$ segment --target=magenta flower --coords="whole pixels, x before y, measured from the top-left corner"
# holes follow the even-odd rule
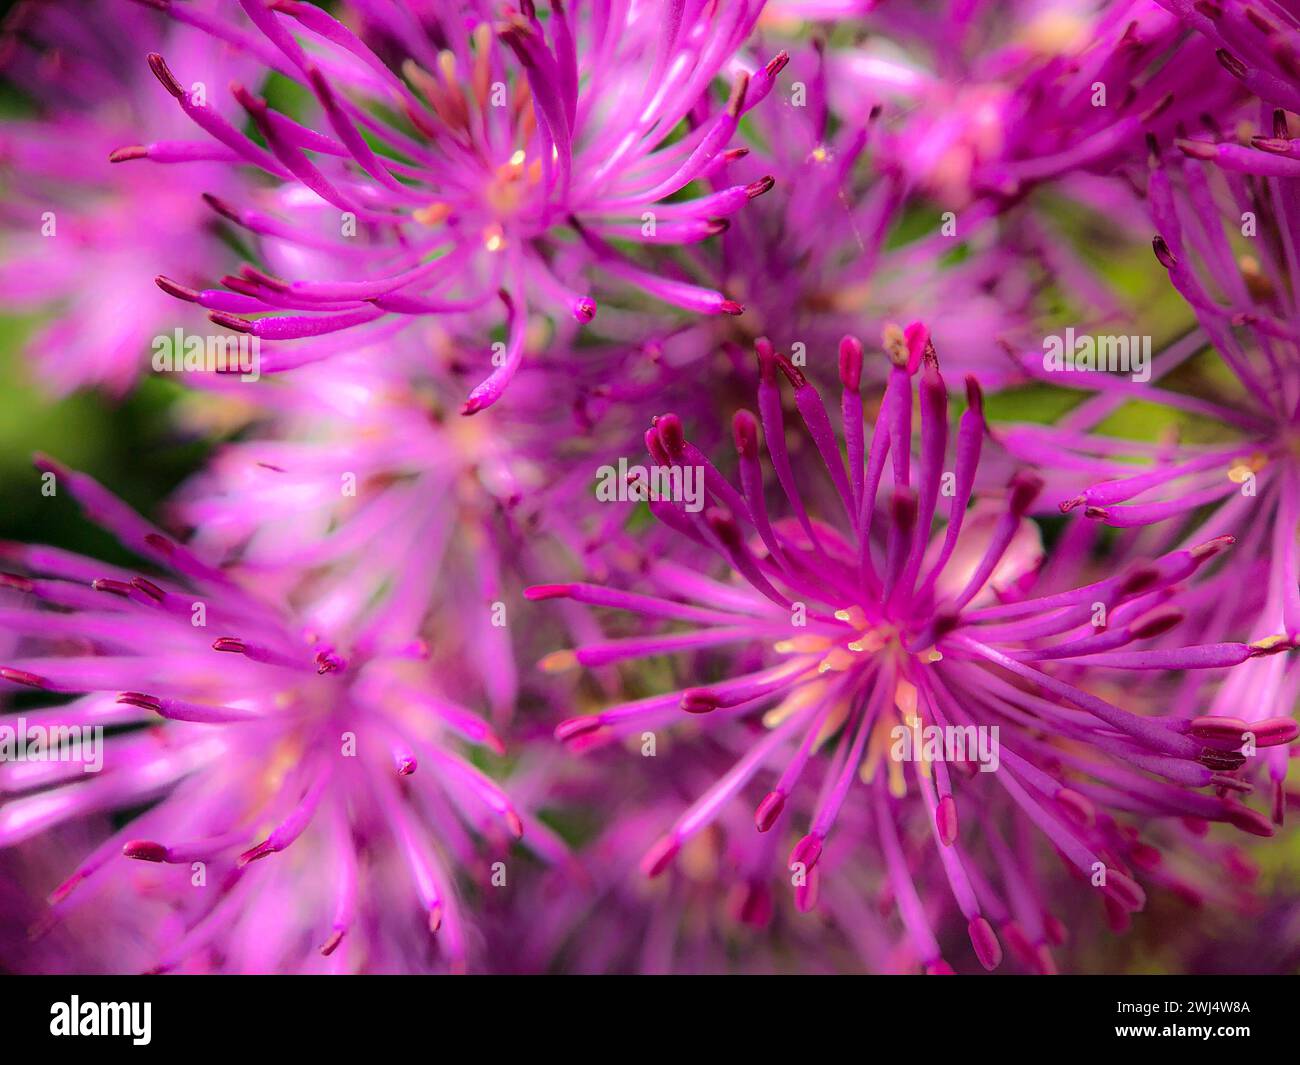
[[[157,802],[93,850],[52,894],[48,924],[108,893],[131,891],[130,859],[162,866],[147,889],[168,899],[181,927],[160,946],[154,969],[207,967],[228,971],[408,971],[435,964],[465,968],[475,947],[462,879],[468,874],[489,891],[480,835],[502,856],[510,842],[528,833],[530,849],[551,858],[563,855],[562,845],[458,750],[463,744],[501,751],[501,742],[474,712],[446,697],[431,670],[420,624],[430,602],[428,585],[418,580],[393,590],[378,610],[363,585],[331,635],[305,625],[287,608],[159,532],[92,480],[42,459],[40,466],[132,551],[166,572],[152,577],[53,549],[10,545],[5,555],[27,573],[4,576],[7,603],[0,619],[11,643],[0,677],[10,686],[68,698],[25,715],[47,726],[114,729],[103,750],[103,771],[87,776],[76,760],[6,767],[5,790],[19,793],[0,809],[0,845],[11,846],[76,818]]]
[[[1042,182],[1077,177],[1075,191],[1088,196],[1088,175],[1107,175],[1138,157],[1146,133],[1166,138],[1204,113],[1217,114],[1242,97],[1241,89],[1223,70],[1208,42],[1187,34],[1182,22],[1149,0],[1110,4],[1025,2],[1008,5],[932,4],[880,7],[868,20],[877,33],[874,43],[840,57],[831,82],[845,108],[863,100],[906,103],[912,117],[899,131],[898,165],[944,207],[956,211],[983,197],[1018,199]]]
[[[489,935],[494,968],[504,972],[643,973],[777,972],[789,964],[784,946],[792,934],[806,944],[815,937],[777,913],[769,839],[743,830],[747,812],[737,808],[730,823],[695,837],[681,866],[653,882],[638,873],[639,859],[666,821],[685,806],[691,780],[709,780],[726,754],[722,749],[665,748],[646,760],[646,771],[631,778],[616,756],[599,765],[593,760],[555,765],[553,742],[547,738],[531,748],[511,776],[512,793],[575,809],[613,804],[611,823],[563,865],[548,869],[511,897],[512,905]]]
[[[1160,6],[1177,15],[1183,23],[1196,29],[1214,49],[1219,63],[1255,95],[1274,106],[1300,112],[1300,91],[1296,85],[1296,71],[1300,63],[1300,22],[1292,11],[1274,0],[1200,0],[1157,0]]]
[[[1300,436],[1297,390],[1300,386],[1299,337],[1293,325],[1289,247],[1299,231],[1285,204],[1300,166],[1283,154],[1289,141],[1286,117],[1278,111],[1271,137],[1254,136],[1252,148],[1205,133],[1153,154],[1148,196],[1156,230],[1155,255],[1196,317],[1197,327],[1155,357],[1151,376],[1162,388],[1101,374],[1073,375],[1094,394],[1056,426],[1019,427],[998,434],[1016,456],[1051,467],[1061,511],[1144,537],[1146,545],[1186,545],[1210,536],[1235,535],[1241,548],[1221,559],[1205,586],[1195,623],[1201,639],[1220,641],[1245,632],[1253,642],[1292,643],[1300,634],[1300,567],[1295,540],[1300,521],[1300,468],[1295,443]],[[1243,735],[1279,709],[1293,708],[1300,691],[1300,678],[1289,657],[1254,660],[1234,671],[1214,695],[1210,712]],[[1136,399],[1213,424],[1212,436],[1176,447],[1103,435],[1098,428],[1111,413]],[[1261,752],[1272,793],[1272,818],[1280,826],[1287,807],[1285,750]],[[1207,345],[1217,354],[1216,381],[1211,388],[1186,372]],[[1231,230],[1256,238],[1257,255],[1236,257],[1230,242]],[[1197,686],[1187,686],[1179,697],[1179,712],[1188,711],[1201,699]],[[1162,387],[1180,371],[1193,387]],[[1266,196],[1241,179],[1241,174],[1254,175]]]
[[[1101,287],[1064,244],[1022,213],[1008,220],[1006,202],[986,199],[946,222],[907,167],[916,156],[906,129],[915,119],[910,109],[880,103],[889,93],[840,99],[833,86],[856,49],[793,46],[782,89],[747,121],[746,155],[732,170],[750,184],[775,177],[774,189],[737,216],[718,239],[688,249],[696,282],[725,289],[746,305],[744,313],[734,318],[701,318],[674,333],[669,343],[673,352],[711,353],[718,344],[748,349],[759,335],[792,352],[792,361],[816,375],[806,353],[833,349],[842,334],[876,333],[891,319],[937,306],[927,322],[937,342],[960,352],[962,371],[976,372],[985,383],[1002,383],[1014,368],[1003,347],[1007,337],[1020,337],[1039,311],[1034,303],[1044,282],[1040,266],[1092,297]],[[926,231],[915,234],[917,216],[934,220]],[[871,385],[882,384],[884,375],[868,368]]]
[[[654,7],[631,5],[614,11],[553,3],[544,22],[530,0],[500,21],[433,8],[414,20],[384,0],[358,6],[392,65],[345,25],[311,3],[241,0],[251,28],[178,4],[157,0],[173,16],[239,48],[311,93],[315,111],[305,126],[242,87],[233,90],[265,146],[213,114],[184,87],[187,73],[154,54],[149,63],[162,84],[215,145],[206,153],[258,167],[279,183],[263,208],[209,197],[209,204],[228,220],[265,240],[292,245],[329,263],[329,272],[281,279],[254,267],[222,280],[227,288],[198,291],[160,277],[164,290],[210,309],[216,323],[271,341],[297,340],[374,327],[392,316],[457,315],[477,321],[477,345],[507,309],[507,337],[491,372],[469,393],[465,414],[494,404],[518,369],[532,312],[589,322],[597,310],[589,283],[597,275],[694,313],[735,314],[742,309],[731,299],[648,268],[616,247],[690,244],[718,233],[730,216],[771,184],[727,185],[705,195],[663,202],[696,182],[721,180],[735,153],[726,149],[741,118],[771,91],[785,56],[749,71],[732,62],[762,4],[680,5],[666,24]],[[336,349],[326,344],[264,352],[264,369],[270,372],[326,356]],[[198,149],[163,141],[120,155],[176,163]],[[720,107],[710,89],[719,76],[730,78],[730,95]]]
[[[968,511],[985,428],[979,390],[972,379],[951,459],[948,453],[947,393],[928,334],[920,324],[885,335],[892,368],[882,409],[868,442],[861,432],[862,347],[847,337],[840,348],[847,468],[820,394],[787,360],[761,341],[759,408],[769,456],[789,514],[770,516],[760,471],[758,418],[743,410],[733,420],[741,486],[735,487],[686,439],[680,418],[661,416],[645,438],[655,462],[664,467],[702,467],[710,505],[698,516],[663,500],[650,507],[685,543],[712,550],[729,565],[736,582],[720,582],[686,566],[663,560],[648,568],[649,595],[589,584],[544,585],[528,591],[532,599],[565,598],[677,624],[673,631],[604,641],[557,654],[546,664],[596,666],[648,656],[759,644],[771,648],[758,668],[563,721],[556,734],[579,750],[675,723],[684,712],[723,722],[760,711],[764,728],[741,759],[696,802],[646,856],[644,870],[657,875],[753,780],[776,776],[754,815],[760,833],[777,828],[809,767],[825,749],[825,774],[809,822],[790,855],[791,868],[814,879],[821,854],[846,807],[869,819],[889,873],[898,914],[920,961],[930,972],[946,969],[903,850],[899,824],[923,810],[939,862],[982,965],[994,969],[1003,953],[987,913],[1011,913],[1032,946],[1045,944],[1044,903],[998,838],[999,826],[1036,828],[1121,913],[1143,908],[1141,844],[1111,814],[1226,821],[1254,834],[1271,834],[1268,818],[1225,796],[1241,790],[1239,737],[1215,718],[1158,717],[1134,713],[1088,690],[1107,671],[1217,669],[1290,649],[1290,640],[1146,647],[1182,622],[1178,590],[1200,567],[1232,544],[1228,536],[1138,562],[1100,581],[1046,595],[1034,589],[1038,535],[1023,515],[1042,485],[1032,474],[1019,473],[994,505]],[[934,727],[999,739],[1000,763],[987,774],[925,754],[911,759],[895,745]],[[805,507],[812,489],[796,475],[777,384],[784,375],[833,488],[822,509]],[[1297,736],[1292,720],[1273,718],[1256,725],[1260,746],[1282,745]],[[919,377],[920,461],[911,459],[912,407]],[[814,514],[843,512],[836,523]]]
[[[403,615],[414,628],[424,616],[445,649],[453,646],[473,668],[466,680],[473,690],[483,690],[498,725],[510,719],[518,692],[512,624],[521,586],[581,558],[609,535],[614,514],[596,503],[590,491],[591,467],[580,462],[580,411],[555,402],[559,391],[551,375],[525,366],[511,391],[511,419],[488,423],[456,417],[458,391],[426,373],[427,353],[404,336],[381,348],[365,349],[260,384],[245,437],[222,447],[167,507],[175,526],[193,530],[191,546],[254,581],[266,594],[294,602],[298,616],[320,630],[337,631],[368,599],[378,603],[379,616]],[[627,418],[610,415],[585,430],[610,448],[634,440]],[[247,396],[247,385],[210,381],[212,405]],[[554,442],[572,437],[572,461],[563,462]],[[576,366],[568,384],[577,397],[583,392]],[[551,360],[560,365],[570,356],[556,351]],[[404,588],[396,602],[389,591]]]
[[[222,86],[246,66],[202,35],[132,6],[54,2],[16,5],[5,29],[5,75],[31,97],[39,111],[35,118],[7,121],[0,136],[4,195],[4,246],[0,261],[0,292],[7,312],[58,311],[27,343],[36,379],[56,393],[94,384],[120,395],[146,370],[151,339],[180,325],[192,326],[203,321],[197,314],[178,317],[176,305],[149,282],[162,262],[174,262],[188,281],[220,269],[231,256],[209,223],[210,215],[192,185],[171,181],[158,172],[112,167],[108,156],[143,125],[162,130],[178,123],[160,106],[152,77],[122,54],[125,41],[141,48],[165,48],[183,63],[194,86]],[[234,194],[238,177],[227,168],[202,166],[191,179],[218,195]]]

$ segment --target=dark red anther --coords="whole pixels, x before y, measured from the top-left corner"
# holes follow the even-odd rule
[[[1268,818],[1254,810],[1238,803],[1225,801],[1223,807],[1224,819],[1236,827],[1250,834],[1262,837],[1271,837],[1274,833],[1273,823]]]
[[[653,426],[645,432],[643,437],[647,450],[658,466],[667,467],[672,465],[671,457],[663,443],[657,426]]]
[[[710,689],[702,688],[692,688],[683,692],[679,705],[685,712],[698,715],[709,713],[715,710],[721,705],[719,697]]]
[[[936,828],[940,842],[948,848],[956,842],[958,835],[958,814],[956,804],[952,795],[945,795],[938,802],[935,813]]]
[[[1215,54],[1221,65],[1233,76],[1240,79],[1246,76],[1248,69],[1242,61],[1224,49],[1218,49]]]
[[[1157,259],[1165,269],[1170,270],[1177,266],[1178,261],[1163,237],[1157,234],[1152,241],[1153,249]]]
[[[809,834],[802,837],[793,848],[788,865],[792,867],[797,864],[802,864],[806,872],[811,872],[821,857],[823,845],[823,838],[814,834]]]
[[[167,856],[167,848],[157,842],[145,840],[132,840],[123,845],[122,856],[132,859],[155,863],[161,863],[165,861]]]
[[[1174,102],[1174,93],[1166,93],[1151,107],[1141,115],[1139,117],[1139,121],[1144,125],[1149,123],[1167,110]],[[1126,100],[1123,106],[1127,106],[1128,101]],[[1134,97],[1137,95],[1134,91]]]
[[[740,922],[752,928],[764,928],[771,920],[774,910],[771,890],[766,884],[754,881],[737,885],[733,906],[733,913]]]
[[[1113,868],[1106,868],[1105,873],[1105,883],[1101,886],[1108,899],[1113,900],[1126,911],[1130,913],[1141,910],[1145,904],[1145,894],[1139,885],[1125,874]]]
[[[1059,806],[1076,825],[1082,828],[1090,828],[1095,824],[1096,816],[1095,808],[1091,801],[1077,791],[1067,788],[1061,788],[1056,794],[1055,798]]]
[[[640,867],[644,875],[650,878],[654,878],[660,875],[674,859],[680,850],[681,844],[677,837],[669,836],[657,842],[647,853],[643,858]]]
[[[749,84],[749,75],[742,71],[735,76],[726,108],[726,113],[733,118],[739,117],[743,110]]]
[[[1014,475],[1010,484],[1009,505],[1011,512],[1018,517],[1023,516],[1042,491],[1044,483],[1041,477],[1029,471],[1019,471]]]
[[[158,533],[147,533],[144,538],[145,542],[152,548],[161,553],[169,556],[175,553],[176,545],[172,540]]]
[[[1243,719],[1233,717],[1208,715],[1192,719],[1189,724],[1189,733],[1197,738],[1237,744],[1244,742],[1245,734],[1250,728]]]
[[[272,842],[268,839],[246,850],[239,855],[236,863],[238,867],[242,867],[252,862],[260,860],[275,852],[275,848]]]
[[[260,128],[268,107],[266,101],[254,96],[241,83],[231,83],[230,88],[233,97],[250,115],[258,123]]]
[[[732,421],[733,439],[738,453],[744,458],[755,458],[758,452],[759,432],[757,419],[750,411],[742,409],[736,412]]]
[[[318,674],[330,673],[342,670],[345,665],[345,660],[332,651],[324,650],[317,653],[314,658]]]
[[[894,525],[906,533],[910,533],[915,525],[918,511],[918,499],[914,490],[909,487],[899,487],[894,490],[889,501],[891,519]]]
[[[0,667],[0,678],[13,683],[40,689],[47,689],[50,685],[47,679],[39,675],[23,670],[6,667]]]
[[[1291,717],[1279,716],[1261,720],[1250,724],[1248,728],[1255,738],[1256,745],[1260,747],[1271,747],[1289,743],[1295,740],[1300,731],[1300,725]]]
[[[20,575],[4,572],[0,572],[0,586],[22,592],[29,593],[33,592],[36,584],[30,579]]]
[[[796,390],[804,388],[807,384],[807,377],[785,356],[778,353],[775,356],[779,368],[785,377]]]
[[[532,601],[539,601],[558,598],[570,598],[573,593],[573,584],[544,584],[528,587],[524,592],[525,599]]]
[[[148,157],[148,148],[142,145],[131,145],[118,148],[110,152],[109,162],[114,164],[141,159]]]
[[[656,420],[655,426],[657,430],[659,439],[671,459],[680,459],[686,447],[686,440],[681,419],[675,414],[669,413],[661,416]]]
[[[184,98],[185,92],[183,87],[170,70],[163,57],[157,53],[148,53],[147,58],[150,69],[158,80],[169,93],[178,99]]]
[[[291,286],[289,282],[283,279],[265,272],[248,263],[242,263],[240,269],[240,274],[252,282],[279,292],[287,292]]]
[[[209,320],[215,324],[239,333],[252,334],[255,330],[255,322],[251,319],[222,311],[209,311],[208,316]]]
[[[260,294],[257,285],[251,281],[241,276],[226,274],[221,279],[221,284],[227,288],[239,294],[256,298]]]
[[[204,192],[201,196],[203,200],[212,210],[233,222],[240,224],[241,220],[237,210],[218,197],[213,194]]]
[[[133,577],[130,583],[133,587],[142,592],[150,598],[160,603],[164,601],[166,597],[165,591],[152,582],[142,577]]]
[[[568,741],[601,729],[604,723],[598,714],[587,716],[565,719],[554,729],[554,736],[561,741]]]
[[[848,391],[857,391],[860,386],[863,363],[863,349],[859,340],[855,337],[847,335],[841,339],[839,346],[839,374],[842,386]]]
[[[1185,615],[1182,610],[1175,608],[1170,608],[1162,610],[1154,611],[1130,627],[1131,636],[1135,639],[1149,639],[1162,635],[1175,627],[1184,620]]]
[[[139,692],[129,691],[120,693],[116,698],[115,702],[119,704],[131,705],[157,713],[162,711],[162,702],[157,697]]]
[[[774,825],[785,807],[786,796],[783,792],[775,790],[768,793],[759,804],[755,812],[755,823],[759,832],[766,832]]]
[[[1150,589],[1159,578],[1159,572],[1152,564],[1143,562],[1136,564],[1122,580],[1119,590],[1120,596],[1126,598],[1140,594]]]
[[[704,516],[709,527],[723,544],[730,550],[740,550],[742,539],[740,529],[734,517],[728,512],[720,508],[715,507],[708,510]]]
[[[1236,751],[1226,751],[1209,747],[1204,747],[1197,759],[1205,767],[1216,772],[1231,772],[1240,768],[1246,762],[1246,756]]]
[[[957,629],[961,623],[960,615],[940,607],[933,620],[931,628],[933,642],[936,642]]]
[[[988,921],[982,916],[977,916],[968,922],[968,934],[978,959],[985,971],[992,971],[1000,965],[1003,955],[1001,946],[994,931]]]

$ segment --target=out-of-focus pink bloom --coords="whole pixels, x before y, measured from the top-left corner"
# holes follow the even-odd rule
[[[1188,35],[1180,21],[1151,0],[1122,0],[1104,5],[1081,0],[1026,0],[1013,2],[882,4],[868,20],[879,32],[861,48],[840,54],[830,85],[845,108],[865,100],[895,102],[905,107],[907,118],[888,131],[898,142],[892,158],[945,209],[958,211],[980,197],[1017,198],[1039,183],[1081,173],[1106,175],[1140,157],[1144,136],[1171,137],[1181,124],[1197,122],[1202,113],[1218,114],[1243,95],[1204,40]]]
[[[84,759],[6,764],[3,790],[13,795],[0,809],[0,846],[11,846],[86,815],[156,803],[94,849],[52,894],[47,924],[133,886],[134,860],[159,867],[145,889],[164,895],[177,920],[173,933],[160,943],[152,968],[236,971],[415,971],[436,964],[463,969],[475,955],[473,920],[464,897],[465,879],[487,891],[490,874],[476,837],[485,837],[501,856],[515,838],[548,859],[562,855],[563,845],[458,750],[464,744],[501,752],[501,742],[477,714],[446,696],[429,659],[422,624],[432,598],[427,574],[388,588],[380,607],[369,584],[356,585],[327,630],[307,621],[271,587],[248,586],[150,525],[92,480],[42,459],[41,465],[131,551],[166,572],[149,576],[53,549],[10,544],[4,553],[23,573],[7,574],[1,622],[9,656],[0,677],[10,688],[70,697],[64,702],[25,712],[26,722],[78,729],[112,727],[100,771],[84,775]]]
[[[151,340],[180,326],[203,328],[201,316],[180,310],[151,281],[164,263],[186,281],[210,275],[230,258],[198,193],[203,189],[233,195],[238,176],[225,167],[200,166],[183,182],[164,172],[114,166],[109,157],[146,127],[163,133],[180,125],[173,111],[163,106],[143,58],[147,50],[165,48],[184,63],[192,93],[211,93],[213,113],[220,111],[219,90],[246,66],[227,48],[186,27],[171,25],[157,13],[128,4],[87,4],[56,1],[19,4],[9,16],[4,43],[4,76],[34,101],[35,117],[6,121],[0,131],[0,184],[3,188],[3,243],[0,247],[0,299],[8,313],[56,312],[28,341],[32,376],[55,393],[93,384],[123,394],[148,367]]]

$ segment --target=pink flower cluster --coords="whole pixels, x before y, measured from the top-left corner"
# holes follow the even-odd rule
[[[16,371],[50,400],[83,390],[104,410],[165,381],[167,425],[208,445],[179,488],[137,510],[98,479],[45,455],[2,489],[42,516],[52,543],[0,542],[0,955],[18,971],[237,973],[1107,971],[1123,964],[1090,933],[1145,922],[1180,968],[1295,966],[1300,881],[1259,873],[1289,841],[1300,621],[1300,19],[1276,0],[787,1],[783,0],[25,0],[9,12],[0,49],[0,289],[6,313],[30,319]],[[66,547],[67,501],[118,544],[98,557]],[[1265,912],[1249,962],[1223,922]]]

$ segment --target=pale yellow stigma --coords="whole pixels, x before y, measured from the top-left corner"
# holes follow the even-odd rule
[[[813,654],[825,651],[833,645],[833,641],[826,637],[813,634],[806,634],[778,641],[773,646],[775,651],[780,654]]]
[[[574,652],[570,650],[559,650],[548,654],[541,659],[538,665],[542,671],[551,674],[555,674],[568,671],[578,666],[578,661]]]
[[[1267,464],[1267,457],[1257,452],[1247,460],[1238,463],[1230,468],[1227,475],[1230,481],[1235,484],[1242,484],[1250,480],[1253,475],[1263,469]]]
[[[907,681],[899,679],[895,688],[895,704],[901,715],[905,724],[913,728],[919,726],[920,719],[917,713],[918,695],[916,687]]]
[[[506,246],[504,232],[499,225],[493,224],[486,227],[483,232],[484,244],[487,251],[494,253],[499,251]]]
[[[446,202],[434,202],[425,207],[419,208],[414,211],[412,217],[419,223],[430,226],[439,224],[447,219],[453,210]]]
[[[901,327],[893,323],[887,323],[882,330],[882,345],[892,364],[898,367],[906,367],[909,361],[909,350],[905,334]]]

